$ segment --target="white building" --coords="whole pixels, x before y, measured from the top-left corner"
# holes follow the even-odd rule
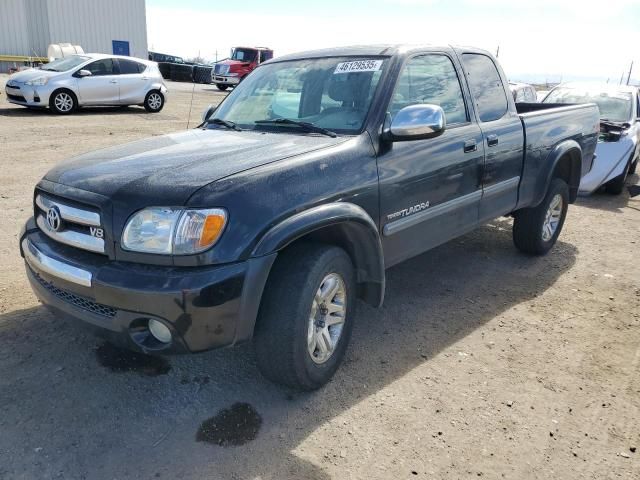
[[[55,43],[68,43],[81,46],[86,53],[114,53],[147,58],[147,38],[145,0],[0,0],[0,57],[9,55],[46,57],[48,45]],[[11,64],[0,61],[0,71],[6,71]]]

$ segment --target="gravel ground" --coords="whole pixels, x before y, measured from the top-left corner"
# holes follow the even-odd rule
[[[136,106],[126,109],[86,109],[68,118],[8,105],[0,94],[0,198],[2,226],[0,237],[0,478],[5,479],[149,479],[277,479],[540,478],[577,479],[640,478],[640,367],[640,200],[638,175],[629,179],[630,192],[617,197],[599,193],[572,206],[558,246],[544,259],[519,255],[512,245],[509,220],[500,220],[388,271],[386,303],[380,311],[361,304],[347,361],[329,385],[312,394],[298,394],[273,386],[259,376],[249,347],[151,361],[116,351],[72,324],[43,310],[29,288],[18,251],[17,232],[29,213],[33,186],[50,167],[77,153],[187,128],[192,85],[170,83],[171,96],[163,112],[153,115]],[[195,86],[190,126],[196,125],[205,106],[224,98],[214,86]],[[0,89],[3,93],[6,76],[0,76]]]

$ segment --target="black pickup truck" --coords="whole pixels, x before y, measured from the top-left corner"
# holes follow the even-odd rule
[[[253,340],[259,369],[271,380],[301,389],[316,389],[329,380],[343,359],[351,334],[357,299],[378,307],[384,300],[386,269],[464,233],[498,216],[511,215],[514,219],[513,237],[516,247],[529,254],[544,254],[554,245],[564,223],[568,205],[575,200],[581,177],[590,170],[599,129],[599,114],[596,105],[515,104],[503,72],[489,52],[468,48],[446,47],[364,46],[308,52],[274,59],[257,68],[216,108],[209,108],[199,128],[85,154],[51,170],[36,186],[33,201],[34,214],[21,233],[20,245],[30,283],[41,301],[58,313],[81,320],[115,343],[149,354],[197,352]]]

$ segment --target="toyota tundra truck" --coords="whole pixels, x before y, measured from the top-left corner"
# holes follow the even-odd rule
[[[216,107],[208,108],[198,128],[84,154],[51,169],[34,189],[33,213],[19,239],[30,284],[41,302],[61,316],[77,319],[114,343],[147,354],[192,353],[252,341],[260,371],[270,380],[299,389],[315,389],[329,381],[343,359],[351,336],[358,300],[380,307],[385,295],[385,270],[501,216],[512,216],[514,245],[525,254],[544,255],[554,246],[565,222],[568,205],[575,201],[582,175],[590,170],[599,131],[599,115],[596,105],[515,104],[504,73],[491,53],[471,48],[423,46],[364,46],[315,51],[280,57],[260,66]]]

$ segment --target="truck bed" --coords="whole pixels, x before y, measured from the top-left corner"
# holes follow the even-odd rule
[[[541,192],[545,191],[547,178],[539,173],[546,170],[545,162],[554,148],[564,141],[569,140],[574,140],[582,147],[582,168],[581,177],[588,173],[591,168],[599,131],[599,110],[595,104],[554,104],[532,103],[516,103],[516,109],[523,125],[525,153],[521,188],[517,206],[536,204]],[[550,129],[551,124],[556,127]]]

